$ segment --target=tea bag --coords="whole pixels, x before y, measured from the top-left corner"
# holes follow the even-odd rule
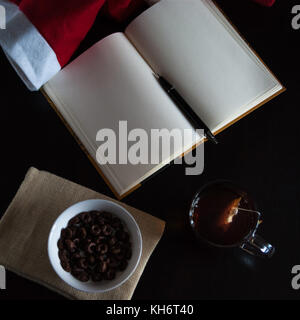
[[[217,223],[218,227],[222,229],[224,233],[225,232],[228,231],[229,228],[233,221],[234,217],[238,214],[239,208],[240,203],[242,199],[242,197],[239,197],[235,199],[231,201],[230,201],[228,205],[220,215]]]

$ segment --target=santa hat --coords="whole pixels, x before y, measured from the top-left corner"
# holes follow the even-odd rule
[[[106,0],[0,0],[0,5],[4,6],[6,13],[6,30],[0,30],[0,44],[4,52],[19,75],[30,90],[37,90],[57,73],[70,59],[72,55],[86,35],[93,24],[96,17]],[[124,16],[127,8],[133,9],[132,3],[139,2],[143,0],[108,0],[108,9],[112,16],[119,19]]]

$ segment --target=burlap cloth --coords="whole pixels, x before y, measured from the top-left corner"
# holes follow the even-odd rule
[[[165,223],[161,220],[143,212],[109,198],[96,192],[46,172],[31,168],[28,172],[23,182],[9,207],[0,221],[0,264],[9,270],[45,286],[71,299],[108,300],[126,300],[131,299],[137,284],[152,252],[163,234]],[[52,225],[59,214],[72,204],[84,200],[97,198],[112,200],[122,205],[134,216],[141,230],[143,241],[143,251],[139,265],[133,275],[121,286],[109,292],[93,294],[82,292],[72,288],[60,279],[51,267],[47,252],[47,240]]]

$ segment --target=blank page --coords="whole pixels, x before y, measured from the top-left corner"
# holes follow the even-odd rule
[[[128,120],[128,133],[131,129],[142,128],[149,134],[151,129],[158,129],[165,128],[171,130],[175,128],[182,129],[192,129],[190,123],[183,117],[181,113],[162,89],[153,75],[152,71],[125,36],[121,32],[110,36],[99,42],[62,70],[44,86],[46,92],[83,144],[91,156],[96,160],[96,152],[100,142],[96,143],[96,137],[98,130],[106,128],[113,129],[118,136],[118,126],[120,120]],[[158,165],[107,164],[100,167],[102,171],[118,193],[123,194],[164,165],[170,159],[162,159],[162,163]],[[190,148],[193,143],[192,138],[183,148],[174,150],[174,158]],[[199,136],[193,137],[199,140]]]
[[[165,77],[174,85],[204,122],[209,126],[212,131],[216,131],[243,114],[281,89],[283,88],[276,79],[259,60],[213,3],[208,0],[162,0],[133,21],[128,27],[125,33],[141,54],[156,72]]]

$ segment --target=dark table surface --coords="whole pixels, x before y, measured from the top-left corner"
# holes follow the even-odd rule
[[[201,176],[185,176],[185,166],[172,165],[122,201],[165,220],[167,230],[146,267],[134,294],[133,299],[299,299],[300,292],[291,288],[291,268],[300,263],[300,187],[299,164],[300,160],[299,145],[299,84],[300,31],[293,30],[291,24],[292,17],[291,10],[296,1],[277,0],[273,8],[263,8],[249,1],[220,0],[217,1],[240,31],[287,88],[286,92],[221,133],[218,137],[220,142],[218,146],[209,143],[205,144],[205,170]],[[112,197],[111,192],[40,92],[29,92],[15,73],[1,51],[0,57],[1,93],[1,124],[0,128],[1,148],[0,166],[2,171],[0,182],[1,189],[0,212],[4,213],[30,166],[49,171]],[[247,188],[256,199],[264,221],[258,232],[277,248],[273,259],[266,260],[248,255],[239,249],[213,250],[197,244],[188,224],[188,212],[192,197],[201,186],[215,179],[229,179]],[[7,277],[7,290],[0,290],[0,299],[64,299],[58,295],[41,286],[8,272]],[[100,15],[91,31],[78,50],[78,54],[107,34],[124,28]]]

